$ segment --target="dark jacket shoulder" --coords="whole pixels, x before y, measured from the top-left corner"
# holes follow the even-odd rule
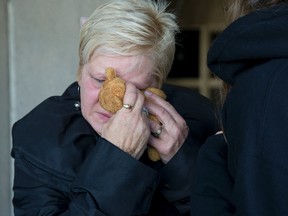
[[[96,136],[91,132],[91,128],[82,116],[80,111],[75,104],[77,104],[79,100],[76,83],[74,83],[66,90],[62,96],[54,96],[46,99],[25,116],[14,124],[12,131],[13,143],[12,156],[19,155],[22,157],[26,157],[27,161],[33,161],[33,164],[37,164],[41,167],[54,167],[60,172],[65,171],[67,175],[73,176],[73,173],[80,168],[81,164],[79,161],[83,161],[88,153],[95,143]],[[69,163],[71,168],[67,169],[67,163]]]

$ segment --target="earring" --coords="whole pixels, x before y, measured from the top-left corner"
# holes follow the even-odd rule
[[[80,101],[76,101],[74,104],[74,108],[77,110],[80,110],[81,109],[81,105]],[[78,94],[80,97],[80,87],[78,84],[77,92],[78,90]]]

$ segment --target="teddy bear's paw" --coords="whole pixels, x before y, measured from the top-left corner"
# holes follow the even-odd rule
[[[150,146],[148,146],[147,150],[149,159],[154,162],[158,161],[160,160],[160,156],[157,150],[154,148]]]
[[[122,108],[123,104],[122,99],[116,96],[108,96],[104,94],[101,98],[99,94],[99,102],[103,109],[104,109],[109,112],[114,113],[118,111],[118,110]]]

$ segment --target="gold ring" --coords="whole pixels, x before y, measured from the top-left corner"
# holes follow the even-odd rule
[[[162,132],[162,126],[155,132],[151,132],[154,137],[159,138],[159,137]]]
[[[133,106],[129,104],[123,104],[123,108],[130,110],[134,109],[133,108]]]

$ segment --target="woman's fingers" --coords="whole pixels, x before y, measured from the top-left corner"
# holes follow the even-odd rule
[[[149,113],[157,117],[158,122],[150,121],[150,126],[152,134],[149,141],[150,145],[157,149],[163,162],[165,163],[169,161],[178,151],[184,142],[188,135],[189,130],[187,125],[185,121],[181,116],[170,103],[157,96],[150,92],[146,92],[146,97],[149,97],[149,102],[146,102],[145,105],[149,111]]]
[[[146,114],[142,112],[142,108],[144,103],[144,96],[134,85],[127,83],[126,86],[126,94],[125,92],[123,107],[107,122],[105,126],[106,130],[103,134],[104,138],[105,138],[118,147],[132,156],[138,159],[143,153],[147,145],[149,139],[150,133],[149,123]]]

